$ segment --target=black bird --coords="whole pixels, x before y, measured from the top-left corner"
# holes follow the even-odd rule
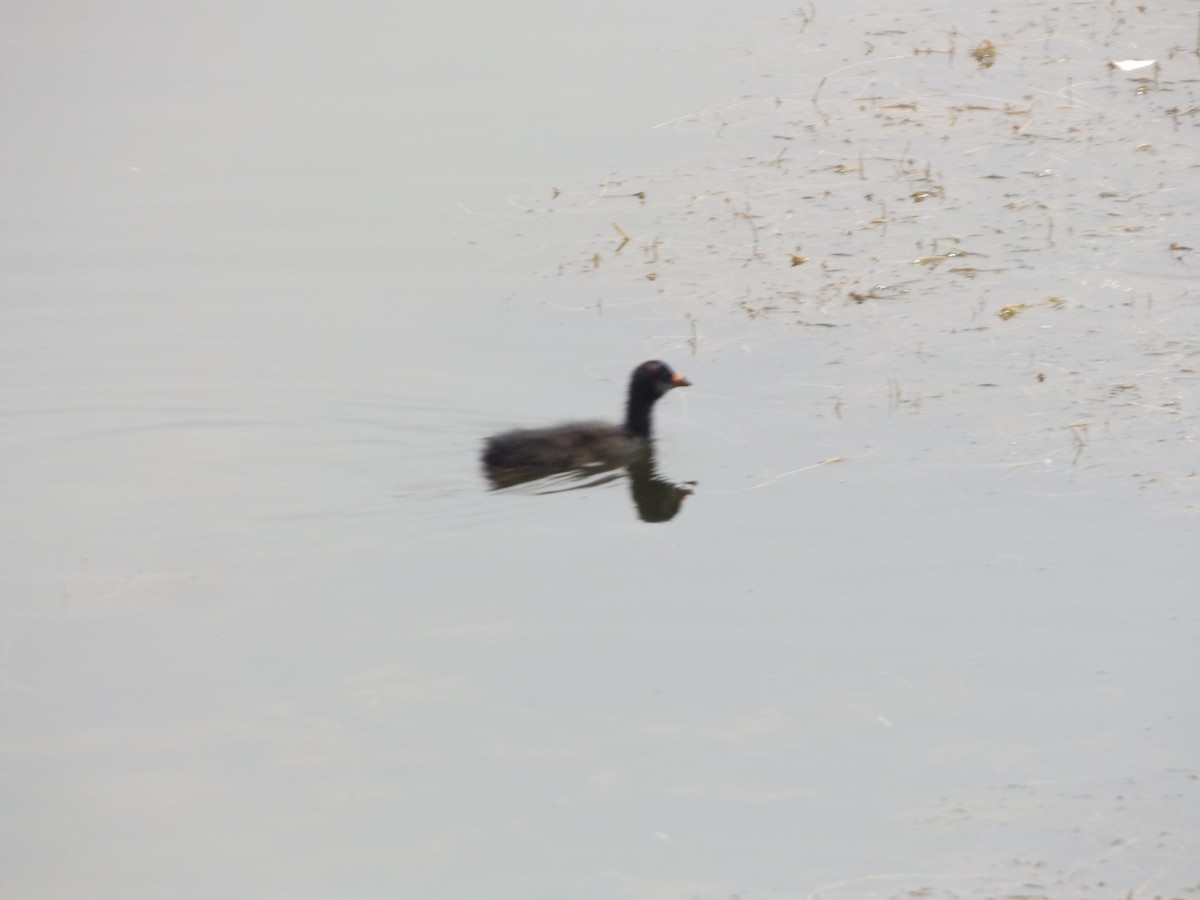
[[[514,430],[487,438],[482,458],[484,464],[494,475],[498,471],[521,473],[533,477],[589,467],[613,467],[627,463],[649,447],[652,434],[652,409],[656,401],[672,388],[688,386],[692,383],[661,361],[647,361],[637,367],[630,377],[624,424],[618,425],[602,422],[576,422],[548,428]]]

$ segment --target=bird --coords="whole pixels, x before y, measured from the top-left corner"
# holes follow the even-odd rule
[[[572,422],[548,428],[518,429],[494,435],[485,440],[482,462],[493,476],[499,472],[519,473],[534,477],[590,467],[610,468],[627,463],[649,448],[652,437],[652,412],[654,404],[672,388],[690,386],[691,382],[659,360],[651,360],[638,365],[630,376],[624,421],[621,425],[598,421]]]

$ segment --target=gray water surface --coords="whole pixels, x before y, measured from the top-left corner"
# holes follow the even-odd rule
[[[497,898],[1189,897],[1200,888],[1198,488],[1200,105],[1195,4],[1085,3],[788,5],[617,3],[585,10],[549,3],[428,7],[14,3],[0,17],[0,894],[36,898],[344,897]],[[617,415],[630,369],[660,357],[695,382],[658,405],[657,476],[695,486],[672,519],[643,522],[625,474],[582,488],[568,478],[491,491],[476,458],[485,435],[510,427]]]

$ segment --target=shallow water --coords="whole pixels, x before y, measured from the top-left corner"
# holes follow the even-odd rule
[[[545,4],[414,12],[276,7],[9,6],[1,31],[0,310],[1,892],[36,897],[1037,897],[1188,896],[1200,882],[1196,637],[1200,319],[1195,273],[1199,106],[1195,5],[1062,4],[758,8],[752,17],[719,4],[610,5],[584,13]],[[630,368],[660,356],[695,383],[658,405],[656,468],[664,481],[696,484],[673,517],[647,524],[628,476],[489,489],[476,460],[483,436],[510,427],[617,414]]]

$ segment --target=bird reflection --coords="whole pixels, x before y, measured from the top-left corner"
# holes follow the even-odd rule
[[[592,488],[612,483],[624,476],[628,477],[632,498],[639,518],[648,523],[668,522],[678,514],[685,499],[694,492],[695,482],[673,482],[662,477],[658,472],[653,447],[648,447],[623,466],[586,467],[551,473],[536,471],[486,467],[487,477],[493,489],[498,490],[518,488],[524,485],[530,485],[529,493],[550,494]]]
[[[651,448],[638,459],[631,462],[627,467],[630,477],[631,494],[639,516],[644,522],[657,523],[669,521],[679,512],[686,497],[693,493],[695,481],[676,483],[663,478],[658,474],[653,451]]]

